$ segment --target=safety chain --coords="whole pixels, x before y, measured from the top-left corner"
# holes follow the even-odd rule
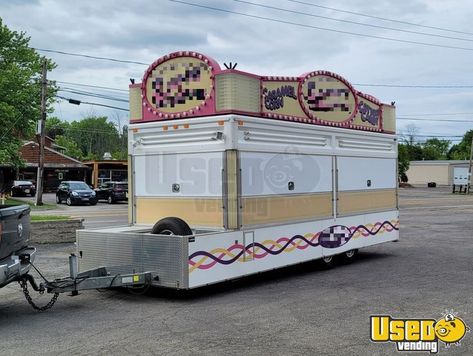
[[[55,293],[50,301],[45,305],[40,307],[36,305],[31,297],[28,288],[27,281],[24,277],[18,281],[20,285],[27,301],[35,310],[40,311],[45,311],[53,307],[59,296],[59,293]],[[41,295],[44,292],[40,292]]]

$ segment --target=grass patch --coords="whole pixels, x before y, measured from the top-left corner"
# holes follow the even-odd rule
[[[5,200],[5,205],[15,206],[20,205],[29,205],[32,211],[33,210],[45,210],[52,209],[56,208],[56,204],[43,203],[43,205],[41,206],[37,206],[32,202],[28,201],[25,201],[9,198]]]
[[[31,215],[31,221],[54,221],[65,220],[69,220],[70,218],[69,216],[55,215]]]

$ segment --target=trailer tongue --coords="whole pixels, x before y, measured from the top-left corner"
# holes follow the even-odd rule
[[[99,267],[78,273],[78,258],[73,253],[69,258],[70,275],[66,277],[48,281],[34,264],[37,252],[35,248],[28,246],[30,234],[30,209],[28,205],[12,206],[0,205],[0,288],[16,281],[19,283],[28,302],[35,310],[45,311],[53,306],[61,293],[70,292],[72,296],[78,295],[79,290],[102,289],[119,287],[132,288],[145,288],[151,285],[152,280],[159,280],[156,274],[148,271],[137,273],[131,268],[127,271],[120,273],[111,271],[110,267]],[[52,292],[53,296],[49,302],[41,306],[37,305],[31,295],[28,285],[35,291],[41,294]],[[39,285],[30,273],[32,267],[43,280]]]
[[[88,290],[114,288],[120,287],[137,289],[138,288],[146,288],[151,285],[152,280],[159,279],[154,273],[150,272],[119,274],[111,274],[106,267],[101,267],[79,273],[77,267],[77,257],[73,253],[69,257],[70,276],[48,281],[32,263],[28,254],[19,256],[23,263],[31,265],[40,275],[45,280],[38,285],[32,275],[27,273],[21,276],[18,281],[29,304],[37,311],[44,311],[51,308],[55,303],[61,293],[70,293],[70,296],[75,296],[79,294],[79,291]],[[28,287],[28,283],[37,292],[41,294],[45,292],[54,294],[52,298],[47,304],[40,306],[36,304],[31,296]]]

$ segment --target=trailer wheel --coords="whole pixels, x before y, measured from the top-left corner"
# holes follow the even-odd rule
[[[327,268],[331,268],[335,266],[337,261],[337,257],[339,256],[333,255],[329,256],[323,256],[321,260],[323,267]]]
[[[192,235],[193,233],[191,229],[187,223],[183,220],[179,218],[175,217],[168,217],[160,220],[154,225],[151,231],[152,234],[173,235],[178,235],[183,236]]]
[[[358,252],[357,248],[352,250],[346,251],[343,255],[343,256],[345,259],[346,260],[352,261],[356,256]]]
[[[354,250],[349,250],[345,252],[340,255],[341,259],[341,262],[344,264],[349,264],[353,262],[355,260],[358,253],[358,249],[352,249]]]

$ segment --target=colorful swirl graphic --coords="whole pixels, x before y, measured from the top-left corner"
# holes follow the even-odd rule
[[[347,227],[339,225],[335,225],[316,233],[310,233],[303,235],[296,235],[290,238],[286,237],[282,237],[277,240],[266,240],[262,242],[251,243],[246,246],[238,243],[233,245],[228,248],[217,248],[210,251],[196,251],[189,256],[189,271],[190,273],[197,269],[211,269],[215,264],[229,265],[237,261],[242,262],[246,259],[250,260],[255,259],[261,259],[269,255],[277,255],[283,252],[288,253],[297,250],[304,250],[310,247],[314,247],[321,246],[327,248],[336,248],[341,246],[348,242],[352,237],[354,239],[362,237],[372,236],[395,230],[398,230],[399,220],[392,220],[379,223]]]

